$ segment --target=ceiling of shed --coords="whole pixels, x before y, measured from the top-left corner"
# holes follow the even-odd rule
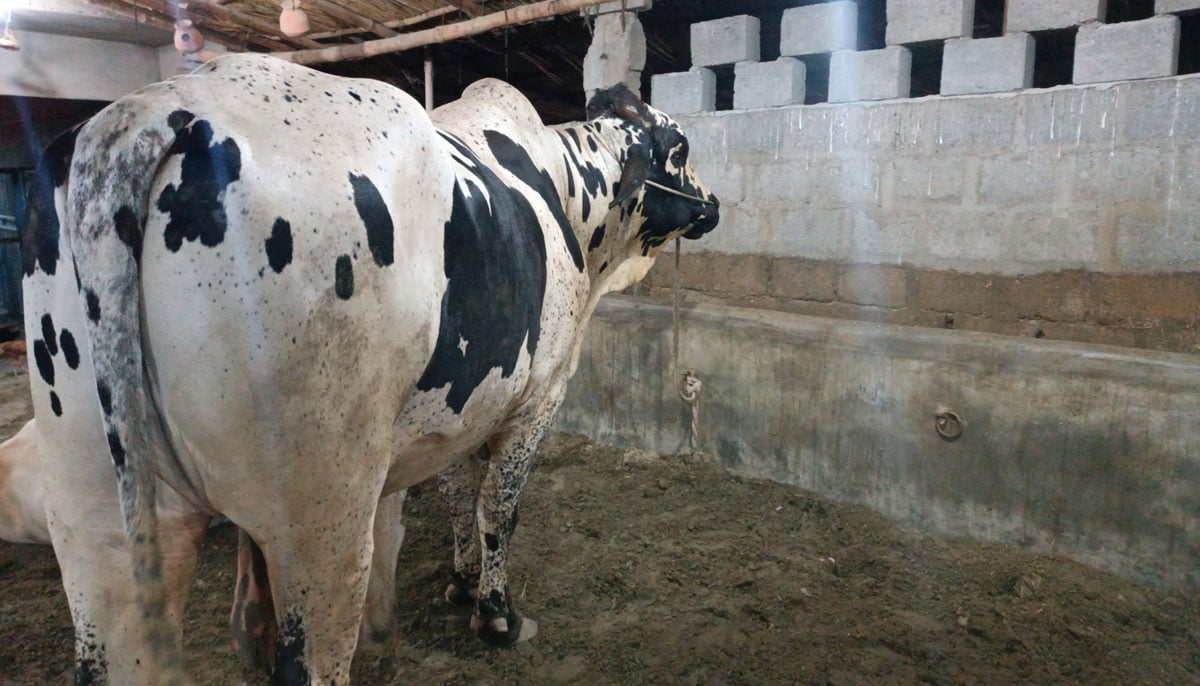
[[[424,89],[423,62],[427,55],[433,58],[435,95],[438,104],[456,98],[465,86],[482,77],[506,78],[529,95],[549,123],[583,117],[582,63],[591,39],[591,19],[585,10],[407,51],[358,60],[320,64],[317,68],[333,73],[382,79],[419,96]],[[387,35],[453,25],[480,15],[535,4],[535,0],[301,0],[314,30],[303,38],[288,38],[278,31],[279,0],[190,0],[187,12],[209,39],[235,50],[290,50],[362,43]],[[8,0],[19,5],[14,17],[15,28],[159,45],[169,44],[177,0],[30,0]],[[747,13],[762,19],[762,59],[778,58],[780,17],[785,9],[827,0],[655,0],[653,9],[640,14],[649,47],[643,92],[649,95],[649,75],[684,70],[690,66],[689,26],[694,22]],[[1040,56],[1034,85],[1046,86],[1069,82],[1074,32],[1070,30],[1037,37]],[[939,92],[942,42],[910,46],[913,51],[913,97]],[[883,48],[886,23],[886,0],[859,0],[859,49]],[[974,37],[1002,34],[1005,0],[976,0]],[[1152,0],[1108,0],[1108,22],[1138,19],[1153,13]],[[828,78],[828,58],[804,58],[808,65],[808,102],[823,102]],[[732,97],[732,68],[718,69],[718,109],[728,108]],[[1200,69],[1200,56],[1188,56],[1188,70]],[[77,8],[63,13],[62,6]]]

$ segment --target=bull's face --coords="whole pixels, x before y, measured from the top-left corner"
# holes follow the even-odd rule
[[[680,236],[691,239],[699,238],[714,228],[719,220],[719,201],[696,176],[689,162],[689,144],[680,126],[667,115],[643,103],[623,85],[600,92],[589,104],[589,116],[614,115],[622,119],[630,135],[621,178],[616,186],[612,208],[619,209],[621,222],[632,229],[642,256],[649,256],[670,239]]]

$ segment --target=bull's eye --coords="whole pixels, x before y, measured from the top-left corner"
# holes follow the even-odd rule
[[[685,154],[681,151],[676,151],[670,155],[670,162],[672,166],[678,169],[683,167],[686,159]]]

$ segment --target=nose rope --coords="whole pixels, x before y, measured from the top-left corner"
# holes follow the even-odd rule
[[[681,197],[704,204],[715,205],[714,201],[709,200],[682,192],[671,188],[650,180],[646,180],[645,185],[656,189],[666,193]]]
[[[677,237],[675,241],[675,259],[672,295],[672,316],[673,334],[672,357],[672,376],[680,376],[678,395],[690,407],[691,415],[689,442],[693,452],[697,451],[700,440],[700,392],[702,388],[702,382],[697,372],[689,369],[679,373],[679,340],[680,336],[678,295],[680,286],[680,260],[681,240]]]

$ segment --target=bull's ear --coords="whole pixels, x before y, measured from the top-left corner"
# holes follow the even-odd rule
[[[638,192],[643,186],[649,177],[651,162],[649,149],[643,145],[636,145],[630,148],[628,157],[622,170],[622,174],[617,186],[617,193],[610,205],[610,209],[622,204]]]
[[[627,121],[645,126],[650,126],[652,122],[649,112],[643,102],[624,84],[617,85],[597,92],[587,104],[586,112],[589,119],[607,115],[613,115]]]

